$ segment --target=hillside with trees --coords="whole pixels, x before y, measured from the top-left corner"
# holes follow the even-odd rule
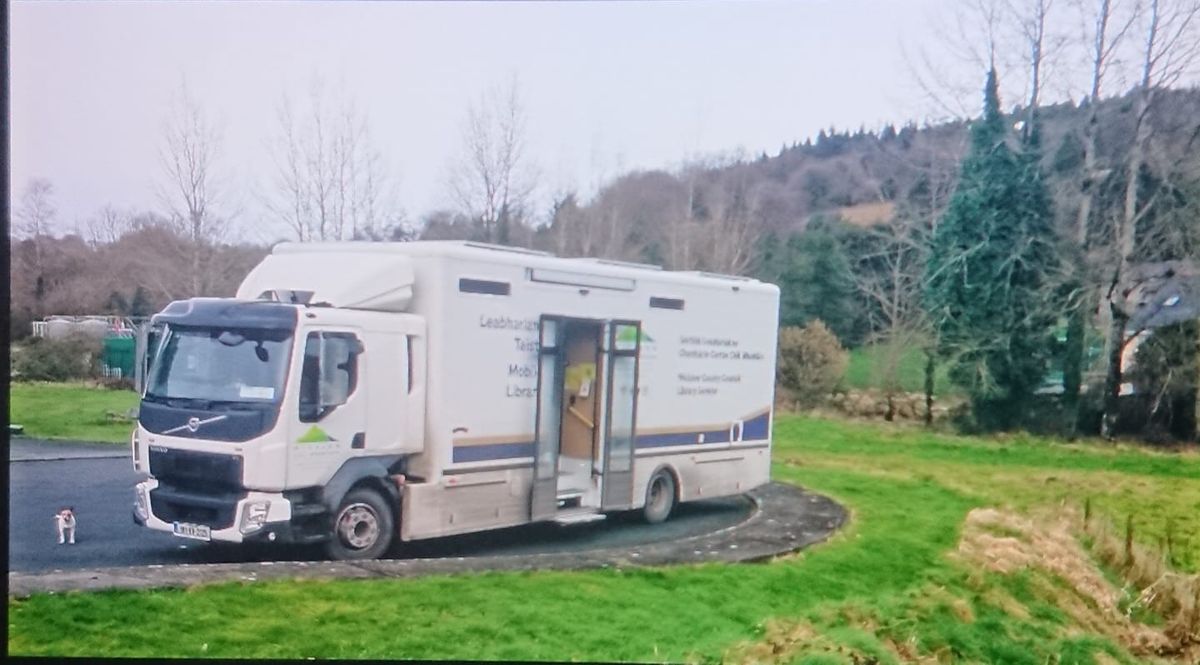
[[[916,350],[925,356],[928,385],[938,366],[949,366],[951,380],[978,406],[1006,404],[995,427],[1021,426],[1027,399],[1047,377],[1061,375],[1061,413],[1050,417],[1066,431],[1118,429],[1123,356],[1135,334],[1128,325],[1138,266],[1195,261],[1200,249],[1200,91],[1179,85],[1200,60],[1200,4],[1162,0],[1134,5],[1103,0],[1078,8],[1088,30],[1070,52],[1050,2],[1036,0],[1016,14],[983,13],[979,82],[989,78],[976,119],[852,130],[831,128],[770,155],[724,155],[690,160],[678,168],[622,172],[587,194],[562,186],[538,204],[538,170],[526,152],[527,120],[517,80],[487,90],[464,110],[460,149],[450,160],[446,188],[455,208],[426,212],[415,224],[406,221],[365,117],[350,98],[337,98],[315,82],[305,102],[281,98],[277,132],[268,142],[276,173],[262,193],[262,219],[248,219],[230,194],[222,160],[222,131],[183,86],[165,119],[157,190],[162,204],[153,210],[121,211],[106,207],[65,235],[55,234],[55,185],[35,178],[14,203],[11,332],[16,339],[29,333],[29,321],[53,314],[147,314],[180,297],[228,295],[264,252],[273,227],[296,241],[464,239],[532,247],[564,256],[589,256],[658,264],[670,269],[754,275],[782,286],[781,323],[787,327],[822,321],[847,348],[868,345],[908,358]],[[1194,327],[1161,333],[1182,336],[1181,353],[1157,361],[1181,368],[1138,389],[1159,396],[1142,406],[1142,424],[1152,421],[1180,433],[1194,428],[1200,369]],[[1089,90],[1078,102],[1044,103],[1047,63],[1068,58],[1091,75]],[[999,99],[997,59],[1025,74],[1029,84],[1023,100]]]
[[[932,327],[922,302],[927,264],[938,225],[947,217],[977,122],[957,121],[934,125],[822,131],[817,137],[753,159],[718,158],[690,163],[679,169],[629,172],[612,179],[586,201],[573,192],[560,193],[540,220],[528,206],[528,191],[520,192],[521,203],[496,199],[492,219],[466,213],[469,208],[429,212],[415,229],[397,225],[371,233],[341,236],[363,239],[468,239],[528,246],[567,256],[594,256],[664,265],[668,268],[753,275],[782,285],[782,325],[824,321],[847,346],[891,343],[932,350]],[[1190,259],[1200,248],[1200,89],[1165,89],[1156,91],[1155,112],[1146,119],[1151,137],[1140,149],[1135,242],[1129,251],[1117,243],[1126,207],[1129,162],[1138,132],[1138,91],[1092,103],[1052,105],[1038,108],[1037,159],[1048,200],[1046,229],[1065,265],[1045,277],[1056,292],[1054,324],[1061,338],[1073,303],[1087,303],[1089,345],[1103,338],[1108,312],[1100,305],[1114,276],[1105,270],[1123,250],[1132,262]],[[173,300],[198,295],[231,295],[243,276],[270,248],[263,244],[229,241],[186,223],[189,212],[122,212],[106,207],[72,233],[57,236],[38,230],[51,227],[56,193],[51,182],[32,182],[15,205],[11,274],[11,334],[16,339],[28,334],[30,321],[52,314],[149,314]],[[1014,145],[1020,144],[1027,109],[1016,105],[988,121]],[[1103,374],[1094,357],[1090,368],[1077,367],[1076,383],[1086,369]],[[1086,229],[1077,224],[1085,200],[1088,204]],[[1061,366],[1065,348],[1047,361]],[[1085,142],[1093,140],[1097,151],[1087,156]],[[1094,122],[1094,137],[1085,138],[1085,128]],[[1080,183],[1087,181],[1088,196],[1081,195]],[[308,230],[305,240],[321,236]]]

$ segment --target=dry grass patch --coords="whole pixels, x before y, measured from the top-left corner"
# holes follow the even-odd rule
[[[882,662],[910,663],[924,665],[942,662],[936,657],[921,654],[916,643],[897,643],[887,639],[870,647],[848,644],[837,635],[831,636],[827,630],[821,630],[808,621],[794,622],[771,620],[765,625],[764,634],[760,641],[739,645],[725,654],[723,662],[753,665],[770,665],[795,662],[803,657],[816,660],[829,660],[850,665],[876,665]],[[868,634],[873,634],[877,628],[868,621],[859,623],[857,628]],[[883,654],[879,649],[887,649]]]
[[[1107,520],[1091,518],[1085,520],[1084,534],[1092,543],[1092,549],[1103,563],[1119,573],[1136,592],[1136,597],[1128,606],[1125,614],[1131,614],[1141,609],[1146,609],[1165,619],[1163,633],[1180,652],[1191,657],[1191,662],[1200,662],[1200,574],[1187,575],[1171,569],[1168,560],[1169,543],[1165,542],[1156,550],[1134,541],[1133,520],[1127,521],[1123,531],[1119,531]]]
[[[1091,528],[1097,554],[1105,563],[1123,562],[1122,575],[1141,591],[1132,606],[1123,602],[1127,592],[1111,583],[1077,538],[1076,526],[1082,522],[1077,511],[1065,507],[1052,515],[1044,513],[1028,517],[1004,510],[985,508],[969,511],[956,555],[963,562],[1002,574],[1012,574],[1022,570],[1044,571],[1065,585],[1066,589],[1044,580],[1039,583],[1041,593],[1055,597],[1056,604],[1072,618],[1074,624],[1115,639],[1139,656],[1163,656],[1194,663],[1200,658],[1200,640],[1197,636],[1197,603],[1200,593],[1196,578],[1167,571],[1162,557],[1131,541],[1121,541],[1109,529]],[[1135,607],[1143,606],[1168,619],[1164,627],[1152,627],[1131,618]]]

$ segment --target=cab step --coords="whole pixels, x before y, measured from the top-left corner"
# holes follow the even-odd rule
[[[557,514],[553,521],[558,524],[564,526],[594,522],[606,519],[606,514],[596,512],[590,509],[578,509],[576,510],[563,511]]]

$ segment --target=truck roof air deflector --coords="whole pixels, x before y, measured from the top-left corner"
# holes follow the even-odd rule
[[[414,275],[411,259],[399,254],[374,251],[348,252],[332,252],[318,245],[288,243],[279,246],[247,276],[236,294],[239,299],[258,299],[266,295],[279,302],[301,304],[320,303],[335,307],[398,312],[406,311],[412,299]]]

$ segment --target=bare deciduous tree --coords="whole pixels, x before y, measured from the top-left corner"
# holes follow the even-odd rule
[[[44,262],[44,238],[53,235],[52,227],[57,211],[52,199],[54,192],[54,186],[50,180],[41,177],[31,179],[23,192],[20,206],[16,212],[12,230],[16,237],[30,240],[32,244],[34,265],[29,267],[38,271]]]
[[[1023,64],[1029,78],[1026,114],[1022,134],[1024,141],[1030,141],[1037,129],[1037,115],[1044,91],[1048,85],[1055,82],[1057,67],[1069,43],[1068,37],[1056,27],[1056,6],[1060,4],[1054,0],[1009,0],[1009,10],[1018,40],[1024,44]]]
[[[13,228],[14,235],[25,238],[34,238],[45,235],[51,235],[51,226],[57,211],[52,200],[54,193],[54,185],[46,178],[33,178],[27,184],[22,195],[21,204],[16,213]]]
[[[343,91],[334,102],[329,99],[321,82],[315,78],[310,88],[308,108],[299,115],[288,94],[283,95],[277,110],[278,132],[269,146],[276,165],[275,194],[266,201],[267,208],[287,226],[299,241],[359,239],[381,237],[391,206],[390,180],[380,152],[374,149],[367,119]]]
[[[1088,260],[1090,250],[1089,231],[1100,182],[1107,176],[1098,151],[1099,109],[1105,84],[1118,52],[1137,16],[1131,3],[1118,0],[1076,0],[1076,7],[1084,23],[1083,41],[1090,67],[1090,84],[1086,99],[1086,115],[1081,129],[1082,167],[1072,186],[1074,193],[1065,198],[1077,200],[1073,228],[1068,229],[1067,252],[1074,259],[1067,263],[1073,274],[1069,275],[1067,346],[1064,361],[1064,398],[1068,432],[1073,432],[1079,421],[1080,395],[1083,383],[1084,357],[1089,320],[1095,309],[1098,287],[1095,267]]]
[[[1151,117],[1161,91],[1175,83],[1193,68],[1200,57],[1200,0],[1150,0],[1140,16],[1140,26],[1143,39],[1139,52],[1140,70],[1135,96],[1132,141],[1124,166],[1125,180],[1123,207],[1116,225],[1110,285],[1110,305],[1111,319],[1108,343],[1108,365],[1105,383],[1105,405],[1101,434],[1112,436],[1116,422],[1119,390],[1122,378],[1121,358],[1126,342],[1125,327],[1127,319],[1122,295],[1118,288],[1124,276],[1128,274],[1135,247],[1138,223],[1154,205],[1154,196],[1146,197],[1140,189],[1143,168],[1147,161],[1155,126]]]
[[[43,306],[47,290],[48,254],[47,243],[53,241],[52,225],[57,212],[52,199],[54,192],[53,184],[46,178],[33,178],[27,184],[22,194],[20,205],[15,213],[11,230],[15,238],[21,238],[28,251],[18,251],[14,242],[10,279],[10,294],[14,301],[25,299],[29,303],[25,312],[31,317],[39,317],[45,314]]]
[[[666,259],[668,267],[677,270],[696,269],[698,262],[696,242],[702,234],[698,230],[695,215],[700,187],[700,179],[707,170],[720,167],[715,163],[707,163],[702,160],[696,159],[685,165],[680,171],[678,177],[684,186],[686,195],[677,202],[665,225],[667,254]]]
[[[957,118],[971,117],[976,107],[977,83],[973,73],[997,68],[1001,71],[1012,71],[1019,59],[1014,57],[1012,26],[1013,13],[1006,0],[966,0],[954,3],[949,12],[930,17],[936,37],[932,47],[924,45],[911,49],[906,47],[904,51],[908,69],[917,87],[929,103],[942,114]],[[970,74],[956,76],[956,70],[945,66],[946,60],[970,64]]]
[[[84,222],[83,232],[88,242],[94,246],[114,243],[131,228],[131,215],[118,209],[111,205],[106,205]]]
[[[517,80],[513,78],[506,86],[491,88],[476,101],[468,105],[462,131],[462,155],[451,167],[448,184],[451,195],[464,212],[476,218],[483,227],[486,239],[491,242],[509,242],[509,228],[523,222],[533,188],[532,168],[525,157],[526,139],[526,118]]]
[[[863,232],[863,251],[856,253],[852,273],[855,288],[863,299],[871,305],[868,311],[873,332],[869,340],[876,351],[872,380],[884,393],[888,402],[887,420],[891,420],[895,411],[894,396],[903,389],[900,382],[901,364],[907,353],[913,349],[932,349],[933,332],[921,303],[925,263],[928,257],[931,224],[928,218],[895,215],[884,224],[875,226]],[[932,390],[927,395],[927,415],[931,420]]]
[[[215,244],[223,238],[228,228],[228,220],[217,213],[223,193],[216,174],[222,137],[220,131],[210,120],[200,102],[193,97],[184,82],[174,95],[163,128],[163,135],[159,153],[164,177],[159,193],[177,233],[187,240],[186,268],[193,296],[211,292],[213,266],[209,265]]]
[[[717,272],[740,275],[748,273],[754,261],[754,252],[760,233],[761,224],[758,218],[758,198],[749,173],[744,167],[736,166],[713,184],[709,197],[711,229],[707,235],[709,242],[706,262],[710,269]]]

